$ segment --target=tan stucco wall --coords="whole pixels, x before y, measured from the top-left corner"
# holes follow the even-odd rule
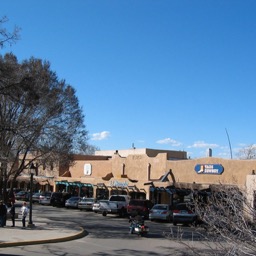
[[[79,161],[77,160],[74,165],[70,169],[70,173],[71,171],[72,178],[76,178],[80,179],[81,178],[86,178],[86,176],[84,174],[84,165],[87,164],[91,164],[92,166],[92,173],[90,176],[90,178],[95,178],[102,177],[111,172],[112,170],[112,165],[111,161],[105,160],[99,160],[95,161],[91,160],[83,160]]]
[[[127,185],[128,186],[135,186],[140,190],[145,190],[147,194],[147,199],[149,196],[149,185],[145,185],[143,184],[153,180],[155,186],[162,187],[173,185],[173,181],[170,175],[168,177],[169,181],[164,182],[160,182],[160,178],[170,170],[172,170],[176,183],[199,184],[203,185],[222,184],[232,184],[244,189],[246,186],[246,182],[247,176],[252,174],[252,170],[256,170],[256,160],[235,160],[209,157],[197,159],[171,160],[168,160],[169,156],[167,153],[157,153],[154,158],[140,152],[140,154],[131,154],[126,157],[123,157],[118,154],[114,154],[109,159],[103,160],[82,159],[77,158],[75,165],[70,168],[71,178],[67,177],[58,178],[58,180],[78,181],[92,184],[95,188],[98,183],[103,183],[110,188],[116,181]],[[221,175],[211,174],[198,174],[194,169],[197,164],[218,164],[223,166],[224,170]],[[91,164],[92,170],[91,175],[84,175],[84,164]],[[109,174],[113,176],[109,178]]]
[[[207,157],[207,158],[196,159],[192,160],[180,161],[168,161],[168,168],[171,169],[175,176],[176,182],[185,182],[190,183],[197,182],[195,183],[216,184],[235,184],[239,186],[244,187],[246,183],[246,176],[252,173],[252,170],[256,170],[256,160],[233,160],[218,158]],[[197,174],[194,168],[197,164],[220,164],[224,167],[224,171],[221,175],[207,174]]]

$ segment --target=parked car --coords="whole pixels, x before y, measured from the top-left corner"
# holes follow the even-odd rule
[[[29,201],[30,197],[30,193],[25,191],[21,191],[17,193],[16,194],[15,196],[16,200],[21,201]]]
[[[78,209],[83,210],[83,209],[88,210],[92,210],[93,204],[97,201],[93,198],[82,198],[78,203]]]
[[[168,222],[172,221],[173,217],[173,215],[172,206],[168,204],[155,204],[150,211],[149,215],[149,219],[152,221],[157,220],[161,220],[168,221]]]
[[[65,207],[65,203],[67,199],[69,199],[72,195],[70,193],[62,192],[53,192],[51,195],[50,203],[52,206]]]
[[[189,203],[180,203],[175,206],[174,205],[173,214],[173,223],[174,225],[181,224],[193,224],[193,223],[197,224],[197,219],[198,219],[197,215],[194,211],[194,205]]]
[[[74,196],[70,197],[70,198],[66,200],[65,205],[66,208],[78,208],[78,203],[81,199],[82,198],[75,196]]]
[[[101,199],[103,200],[97,200],[93,205],[92,210],[96,213],[98,213],[100,210],[100,204],[106,202],[108,202],[108,200],[107,200]]]
[[[128,195],[111,195],[108,201],[109,202],[102,202],[100,205],[100,212],[101,212],[103,216],[107,216],[107,214],[110,214],[119,215],[119,217],[125,217],[127,214],[127,208],[128,204],[130,201],[131,197]]]
[[[145,219],[148,219],[149,217],[149,212],[152,207],[153,207],[153,203],[149,200],[145,199],[131,199],[128,204],[127,207],[127,211],[128,215],[139,215],[144,216]]]
[[[35,193],[32,195],[32,203],[39,203],[39,201],[41,193],[39,192]]]
[[[39,197],[39,204],[46,205],[50,205],[50,200],[52,192],[42,192],[40,196]]]

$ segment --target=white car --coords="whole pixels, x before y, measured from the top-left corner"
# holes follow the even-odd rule
[[[95,213],[98,213],[99,212],[101,203],[108,202],[108,200],[102,200],[104,199],[100,200],[99,200],[94,203],[92,209]]]
[[[53,193],[50,192],[42,192],[42,193],[39,197],[39,204],[46,205],[50,205],[51,194]]]
[[[170,222],[173,218],[172,206],[168,204],[157,204],[153,206],[149,213],[149,218],[151,221],[156,220],[162,220]]]
[[[83,210],[83,209],[86,210],[90,210],[91,212],[93,205],[96,201],[94,198],[82,198],[78,203],[78,209]]]

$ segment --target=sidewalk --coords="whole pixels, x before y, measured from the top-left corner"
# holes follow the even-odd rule
[[[0,228],[0,248],[16,246],[19,246],[36,244],[53,243],[69,241],[83,237],[87,235],[86,231],[82,228],[78,226],[76,227],[66,224],[56,223],[52,222],[45,218],[35,218],[33,221],[34,227],[30,228],[28,227],[24,229],[22,228],[21,219],[16,219],[16,227],[11,227],[11,221],[7,221],[7,226]]]

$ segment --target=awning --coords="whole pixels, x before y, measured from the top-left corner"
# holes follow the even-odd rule
[[[160,192],[166,192],[166,189],[163,187],[155,187],[151,186],[150,189],[151,192],[157,191]]]
[[[176,183],[172,185],[176,188],[184,189],[199,190],[210,188],[208,187],[211,185],[207,184],[202,184],[193,182],[193,183],[177,182]]]
[[[72,186],[83,187],[91,187],[94,185],[87,183],[74,182],[62,181],[55,181],[55,184],[58,185]]]
[[[135,186],[128,186],[128,190],[131,191],[139,191],[139,189]]]
[[[52,186],[53,184],[53,177],[43,176],[33,176],[33,182],[34,184],[39,183],[40,185],[44,185],[48,184]],[[30,183],[31,176],[29,175],[21,175],[16,178],[16,180],[19,182],[24,182],[28,184],[29,183]]]
[[[98,183],[96,184],[97,188],[99,188],[104,189],[108,187],[104,184],[106,183]]]
[[[21,182],[30,183],[30,176],[26,175],[20,175],[22,176],[18,176],[16,179],[16,181]]]
[[[169,181],[168,176],[170,173],[170,171],[167,171],[160,179],[161,182],[164,182]]]

